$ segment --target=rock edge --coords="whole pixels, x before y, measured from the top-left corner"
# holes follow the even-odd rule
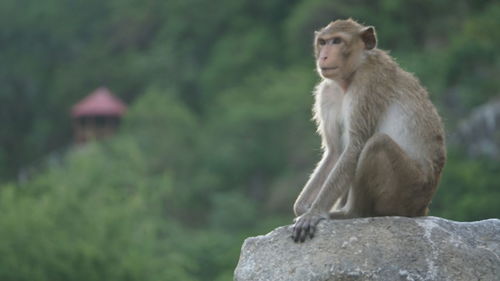
[[[449,281],[468,281],[472,280],[493,281],[500,281],[500,220],[492,219],[475,222],[457,222],[435,217],[410,218],[400,217],[378,217],[346,220],[328,220],[320,223],[316,237],[301,244],[294,243],[291,238],[291,226],[280,227],[265,235],[246,239],[242,247],[240,258],[234,277],[234,281],[349,281],[378,280],[389,281],[393,280],[422,281],[432,280]]]

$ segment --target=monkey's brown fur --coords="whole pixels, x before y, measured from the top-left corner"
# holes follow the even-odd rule
[[[314,118],[317,124],[324,152],[321,160],[294,204],[296,218],[292,237],[297,241],[304,242],[307,236],[313,237],[317,223],[322,219],[330,218],[335,219],[376,216],[404,216],[413,217],[426,215],[430,201],[435,192],[446,158],[443,127],[439,115],[429,99],[426,91],[413,75],[401,69],[389,55],[376,47],[376,36],[374,27],[365,27],[350,19],[332,22],[315,34],[315,51],[317,70],[322,79],[315,90]]]

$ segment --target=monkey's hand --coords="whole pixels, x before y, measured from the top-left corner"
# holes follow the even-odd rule
[[[304,242],[308,235],[312,239],[316,231],[316,227],[319,222],[324,219],[328,219],[328,214],[322,214],[309,211],[304,214],[294,219],[295,223],[293,227],[292,239],[296,242]]]

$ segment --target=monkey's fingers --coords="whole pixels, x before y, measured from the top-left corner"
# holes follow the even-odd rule
[[[313,229],[314,227],[315,226],[311,225],[311,221],[308,221],[304,227],[304,229],[301,236],[300,241],[300,242],[304,243],[307,237],[308,237],[312,227]]]
[[[299,222],[296,222],[293,228],[292,239],[295,241],[293,242],[298,242],[302,231],[302,229],[301,225],[302,225],[301,221],[297,221]]]
[[[294,242],[298,243],[299,242],[301,241],[301,237],[303,232],[303,228],[302,227],[298,227],[295,232],[294,237]]]

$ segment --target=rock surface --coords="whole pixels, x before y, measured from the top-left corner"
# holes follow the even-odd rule
[[[475,222],[456,222],[434,217],[413,218],[395,217],[381,217],[348,220],[322,221],[319,225],[316,237],[301,244],[294,243],[291,238],[291,226],[280,227],[266,235],[246,239],[243,245],[239,262],[235,272],[234,281],[359,281],[363,280],[404,281],[421,281],[428,280],[451,281],[500,281],[500,220],[492,219]]]

